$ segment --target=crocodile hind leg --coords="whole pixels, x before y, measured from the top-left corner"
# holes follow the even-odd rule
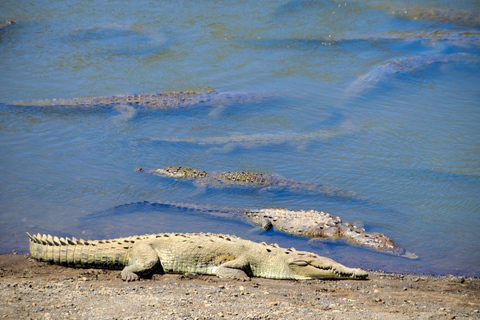
[[[215,273],[219,278],[226,278],[239,280],[246,281],[250,280],[250,278],[244,270],[249,270],[249,264],[246,259],[240,258],[221,264],[216,270]]]
[[[139,277],[153,272],[155,268],[159,265],[160,261],[157,253],[149,244],[143,243],[139,243],[133,245],[130,251],[126,267],[122,270],[121,274],[123,281],[134,281],[139,279]]]

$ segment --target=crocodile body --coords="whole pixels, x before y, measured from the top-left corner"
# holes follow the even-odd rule
[[[322,211],[310,210],[289,210],[285,209],[269,208],[270,209],[242,210],[243,214],[256,224],[261,226],[265,229],[271,225],[276,229],[282,232],[293,235],[315,239],[328,239],[333,240],[338,239],[353,244],[390,254],[401,256],[416,260],[417,256],[396,245],[393,240],[388,237],[384,234],[376,232],[368,232],[363,228],[357,227],[347,222],[343,222],[340,217],[331,215]]]
[[[266,230],[273,228],[284,233],[302,237],[320,240],[338,240],[389,254],[401,256],[412,259],[418,258],[417,256],[396,245],[393,240],[381,233],[367,231],[363,228],[357,227],[347,222],[343,222],[340,217],[331,215],[327,213],[314,210],[298,210],[276,209],[272,208],[266,209],[252,209],[220,207],[205,205],[174,203],[151,203],[147,201],[122,205],[106,212],[107,215],[116,214],[120,212],[126,213],[133,207],[134,211],[142,207],[150,210],[161,211],[169,210],[180,211],[184,211],[199,214],[209,215],[222,218],[244,220],[252,222]],[[90,215],[90,218],[94,218],[98,219],[99,213]]]
[[[285,178],[281,176],[249,172],[209,172],[193,169],[186,167],[171,166],[166,168],[150,169],[137,168],[134,170],[164,177],[189,180],[194,182],[197,186],[213,188],[244,187],[265,190],[270,190],[277,191],[285,190],[297,192],[303,192],[320,194],[331,197],[339,197],[352,200],[365,201],[367,198],[352,191],[344,191],[338,188],[330,186],[313,183],[307,183],[292,179]]]
[[[480,62],[480,56],[461,53],[456,53],[454,54],[443,54],[420,56],[409,58],[398,59],[376,66],[370,71],[356,80],[347,88],[346,92],[347,96],[356,96],[361,94],[373,87],[378,83],[399,74],[411,74],[427,67],[432,64],[437,63],[460,62],[472,62],[476,63]]]
[[[203,92],[188,91],[184,92],[169,92],[146,94],[118,95],[112,96],[95,97],[64,99],[40,100],[34,101],[21,101],[13,103],[14,106],[55,107],[104,108],[131,107],[137,111],[152,110],[166,110],[182,108],[195,107],[204,105],[211,106],[225,106],[235,104],[250,103],[257,102],[271,98],[272,95],[257,93],[258,94],[235,93]]]
[[[423,44],[429,45],[444,44],[464,48],[478,49],[480,46],[480,34],[477,30],[467,31],[438,30],[433,32],[414,32],[410,31],[404,32],[376,33],[369,34],[367,33],[358,34],[330,35],[324,38],[304,39],[299,38],[287,39],[271,39],[251,40],[247,43],[257,46],[268,47],[277,47],[297,49],[313,49],[324,46],[338,45],[361,42],[373,43],[377,45],[402,42],[407,42],[422,41]]]
[[[121,275],[123,280],[130,281],[136,280],[140,277],[156,272],[163,273],[194,273],[216,275],[220,277],[247,280],[252,276],[276,279],[365,279],[368,275],[365,271],[346,267],[330,259],[312,253],[281,248],[277,246],[254,242],[229,235],[201,233],[197,234],[184,234],[165,233],[106,240],[89,241],[54,237],[50,235],[29,235],[30,253],[33,258],[58,264],[76,267],[122,269]]]
[[[400,17],[400,18],[423,21],[430,21],[446,23],[452,23],[472,27],[476,27],[480,26],[480,13],[468,10],[453,8],[442,7],[434,8],[428,8],[416,7],[405,10],[391,9],[388,13]]]
[[[342,113],[335,111],[330,117],[319,123],[319,127],[323,127],[327,128],[305,133],[291,132],[268,133],[248,134],[237,134],[226,136],[217,136],[201,138],[196,137],[190,138],[155,138],[147,140],[156,143],[184,143],[209,146],[214,147],[209,150],[228,152],[238,147],[249,148],[262,148],[266,146],[281,145],[286,145],[302,149],[308,142],[317,141],[327,141],[336,138],[352,134],[358,131],[358,127],[353,123],[351,119],[345,119]]]
[[[342,135],[342,133],[347,132],[336,129],[332,129],[330,130],[320,130],[308,133],[287,133],[265,134],[246,134],[215,137],[199,138],[165,138],[151,139],[155,142],[172,142],[189,143],[201,145],[209,145],[213,146],[220,145],[224,145],[224,151],[228,151],[232,148],[239,146],[249,148],[257,148],[269,145],[280,145],[290,143],[297,145],[305,142],[314,141],[327,141]]]

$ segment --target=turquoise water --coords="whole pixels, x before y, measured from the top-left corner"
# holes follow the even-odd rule
[[[0,31],[0,220],[0,253],[27,252],[26,231],[87,238],[110,237],[156,232],[189,232],[204,231],[228,233],[258,241],[275,242],[284,247],[292,246],[326,255],[348,265],[380,270],[480,276],[480,195],[480,75],[478,27],[455,21],[418,21],[392,15],[391,11],[420,7],[447,7],[480,12],[478,1],[360,2],[359,1],[276,1],[206,1],[116,2],[94,1],[0,1],[0,20],[14,20],[18,23]],[[369,230],[385,233],[400,246],[420,256],[418,260],[408,260],[338,243],[314,242],[274,232],[262,232],[245,223],[140,205],[113,207],[137,201],[179,202],[253,208],[276,207],[323,210]],[[219,92],[269,93],[279,98],[256,103],[208,106],[181,110],[144,112],[136,114],[91,108],[87,111],[14,107],[14,101],[98,96],[131,93],[214,89]],[[133,171],[135,167],[155,168],[172,165],[186,166],[209,171],[250,171],[280,175],[292,179],[325,184],[360,193],[373,200],[368,204],[294,193],[202,188],[179,181],[171,181]],[[265,134],[286,137],[275,142],[198,144],[170,140]],[[457,35],[466,31],[474,35],[465,42],[417,38],[438,30]],[[335,132],[332,136],[301,140],[287,138],[320,130]],[[395,69],[393,62],[413,58],[417,65]],[[415,35],[405,39],[397,39],[406,33]]]

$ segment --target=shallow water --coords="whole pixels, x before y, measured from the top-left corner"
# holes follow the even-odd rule
[[[429,63],[372,77],[369,73],[387,62],[419,56],[463,53],[479,58],[479,42],[455,44],[451,41],[389,40],[381,35],[403,32],[414,33],[480,31],[454,22],[408,20],[388,13],[399,3],[375,1],[368,4],[355,1],[278,1],[214,1],[111,2],[1,1],[0,20],[14,20],[18,23],[0,31],[0,164],[0,253],[27,252],[26,231],[88,238],[109,237],[156,232],[221,232],[316,252],[353,266],[399,272],[449,273],[479,276],[480,192],[480,63],[473,59]],[[279,207],[323,210],[370,230],[385,233],[399,245],[421,257],[417,261],[394,257],[339,243],[317,242],[273,232],[259,231],[247,223],[137,205],[112,210],[118,205],[145,200],[207,204],[236,207]],[[40,109],[11,106],[15,101],[100,96],[128,93],[214,89],[219,92],[270,93],[280,98],[258,102],[134,114],[109,110]],[[187,166],[208,171],[250,171],[282,175],[288,178],[329,185],[363,194],[373,201],[368,204],[295,193],[199,188],[191,184],[137,173],[134,167],[163,167],[171,165]],[[280,134],[283,138],[320,130],[339,132],[329,138],[253,143],[200,144],[169,141],[196,138]],[[448,7],[480,12],[480,5],[473,1],[402,1],[402,7]],[[366,80],[361,90],[347,91],[363,76]],[[350,40],[327,42],[329,38]]]

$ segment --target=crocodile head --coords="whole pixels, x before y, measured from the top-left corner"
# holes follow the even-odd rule
[[[286,272],[290,275],[292,279],[365,279],[368,277],[368,273],[361,269],[355,268],[349,268],[328,258],[316,255],[309,252],[293,251],[285,259],[288,266]]]
[[[168,166],[170,167],[163,168],[151,169],[135,168],[135,171],[143,172],[148,173],[155,175],[164,177],[177,178],[202,178],[206,176],[208,172],[193,169],[186,167],[172,166]]]

